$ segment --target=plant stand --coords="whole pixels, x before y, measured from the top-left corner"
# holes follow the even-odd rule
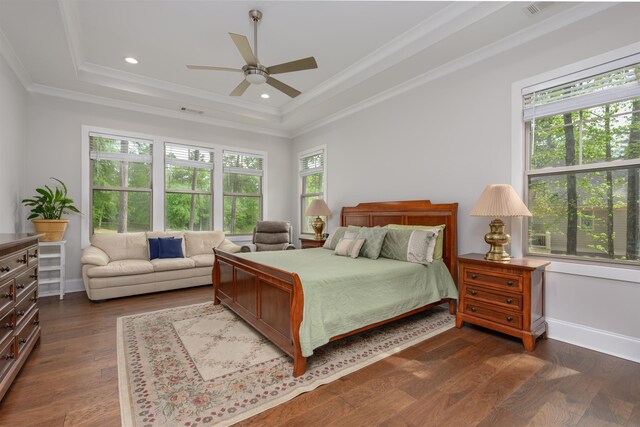
[[[65,293],[65,275],[66,253],[65,245],[67,241],[46,242],[39,242],[39,273],[41,277],[39,281],[40,285],[59,283],[59,297],[61,301],[64,297]]]

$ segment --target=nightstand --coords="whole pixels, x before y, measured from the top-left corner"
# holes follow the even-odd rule
[[[301,248],[304,249],[315,248],[322,247],[327,239],[316,240],[318,239],[312,238],[299,238],[299,239],[301,243]]]
[[[521,338],[526,350],[531,351],[535,348],[536,338],[546,334],[546,324],[544,316],[544,267],[550,262],[530,259],[512,259],[506,262],[486,261],[483,254],[466,254],[458,257],[458,265],[460,282],[458,311],[456,315],[456,327],[460,328],[464,322],[470,323]]]

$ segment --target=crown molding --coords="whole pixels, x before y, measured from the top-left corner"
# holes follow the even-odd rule
[[[331,93],[346,90],[391,67],[448,37],[464,28],[485,18],[509,4],[505,2],[455,2],[385,44],[344,70],[287,103],[282,108],[285,117],[304,105],[324,95],[331,96]]]
[[[283,130],[266,128],[233,121],[201,116],[191,116],[181,112],[159,107],[151,106],[128,101],[120,100],[64,89],[56,88],[39,84],[31,84],[27,90],[31,93],[61,98],[127,110],[192,122],[202,123],[219,127],[259,134],[280,137],[290,139],[291,135],[289,131]]]
[[[84,56],[82,47],[81,30],[81,25],[77,6],[68,0],[58,0],[58,5],[64,29],[67,44],[76,76],[78,76],[78,69],[81,64],[84,63]]]
[[[0,28],[0,54],[8,64],[26,91],[32,84],[32,78],[15,52],[11,44]]]
[[[549,33],[603,11],[617,4],[615,3],[581,3],[575,6],[506,37],[442,65],[357,103],[309,124],[301,127],[292,132],[294,138],[305,134],[397,96],[437,79],[440,78],[528,42]]]

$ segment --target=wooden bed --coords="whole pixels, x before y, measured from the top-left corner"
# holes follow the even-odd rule
[[[306,368],[306,357],[302,356],[299,338],[299,331],[302,318],[304,299],[303,291],[299,276],[294,272],[288,272],[236,256],[232,254],[214,249],[215,259],[213,270],[214,304],[223,303],[294,359],[294,377],[302,375]],[[446,225],[443,252],[443,260],[450,272],[457,287],[457,203],[443,204],[433,204],[427,200],[414,201],[362,203],[354,207],[343,207],[341,213],[341,226],[383,226],[389,224],[420,225]],[[331,342],[433,307],[446,301],[441,300],[387,320],[366,326],[331,338]],[[455,314],[455,300],[448,300],[450,312]]]

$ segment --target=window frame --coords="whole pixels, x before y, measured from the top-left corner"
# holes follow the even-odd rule
[[[225,232],[224,221],[224,201],[226,196],[239,197],[254,197],[259,199],[259,210],[258,221],[262,221],[264,217],[265,207],[265,182],[266,156],[255,151],[247,150],[249,151],[227,148],[222,150],[221,154],[222,172],[221,180],[222,194],[221,203],[222,201],[222,226],[221,230]],[[233,173],[243,175],[256,176],[260,176],[260,193],[253,194],[247,193],[228,193],[224,192],[224,173]],[[225,171],[224,160],[225,154],[232,154],[260,158],[262,161],[262,166],[261,173],[249,172],[250,169],[243,173],[241,169],[230,172]],[[224,234],[229,237],[236,237],[242,239],[253,235],[253,233],[232,233],[230,230],[230,234]]]
[[[640,43],[602,55],[528,79],[512,84],[512,102],[514,114],[514,120],[512,124],[512,134],[520,136],[513,141],[520,141],[519,148],[512,145],[512,159],[516,158],[520,153],[522,165],[520,178],[517,177],[518,172],[517,168],[512,167],[512,181],[515,186],[522,188],[523,200],[528,205],[529,191],[529,178],[538,176],[562,175],[613,170],[623,170],[632,167],[640,167],[640,158],[634,159],[606,161],[568,166],[531,169],[531,131],[530,126],[532,119],[525,118],[523,95],[536,91],[544,90],[630,65],[640,63]],[[634,269],[640,269],[640,262],[636,260],[625,260],[573,255],[553,254],[530,252],[529,237],[529,218],[525,217],[521,224],[521,235],[515,237],[517,241],[519,236],[521,254],[528,257],[549,259],[561,262],[565,261],[577,263],[595,264],[613,267],[624,267]],[[517,127],[515,123],[515,112],[518,108]],[[609,101],[599,105],[623,101]],[[636,50],[629,52],[629,48]]]
[[[327,163],[327,145],[323,144],[305,150],[298,153],[298,205],[299,236],[310,236],[314,235],[314,231],[306,232],[304,230],[304,224],[305,218],[303,206],[303,197],[311,197],[315,195],[320,195],[328,205],[329,201],[327,191],[328,188]],[[323,193],[308,193],[303,194],[304,186],[304,180],[305,176],[302,175],[302,161],[304,158],[319,152],[322,152],[324,157],[323,162]],[[328,224],[325,226],[324,233],[328,233]]]

